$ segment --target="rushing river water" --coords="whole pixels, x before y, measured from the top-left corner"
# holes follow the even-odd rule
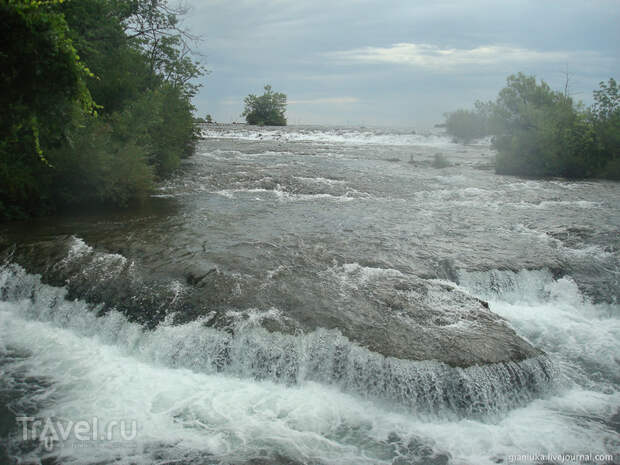
[[[308,127],[266,128],[206,125],[196,155],[144,205],[123,212],[95,211],[0,227],[0,463],[20,459],[20,463],[133,464],[410,464],[583,463],[620,463],[620,184],[600,181],[532,180],[494,175],[489,145],[461,146],[438,134],[418,135],[407,131]],[[452,166],[438,168],[432,163],[439,152]],[[87,433],[63,430],[85,421]],[[108,427],[111,433],[103,441],[99,433]]]

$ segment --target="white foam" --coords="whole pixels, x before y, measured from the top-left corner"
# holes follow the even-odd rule
[[[416,433],[423,434],[444,447],[451,453],[455,464],[494,465],[498,463],[520,463],[532,465],[541,461],[513,458],[521,455],[548,454],[556,455],[565,454],[613,454],[618,444],[617,433],[608,429],[600,422],[600,418],[608,417],[614,413],[613,406],[620,404],[620,397],[617,393],[610,395],[575,388],[565,391],[562,395],[534,401],[526,407],[511,411],[507,416],[497,423],[485,423],[477,421],[465,420],[454,422],[430,422],[417,425]]]
[[[303,177],[295,176],[295,179],[302,180],[300,181],[314,184],[317,183],[321,184],[336,185],[346,184],[346,181],[342,180],[330,179],[322,177],[311,178],[309,177]]]
[[[601,206],[600,202],[596,202],[581,200],[576,200],[574,201],[543,201],[537,204],[537,208],[546,209],[561,207],[574,207],[583,209],[598,208]]]
[[[217,128],[202,129],[202,138],[222,138],[255,141],[275,141],[288,142],[292,141],[355,145],[382,145],[386,146],[401,145],[407,146],[450,147],[458,147],[448,137],[436,134],[421,135],[417,134],[389,133],[383,133],[378,131],[359,129],[305,129],[296,130],[292,128],[284,129],[241,127],[232,128],[221,127]]]
[[[412,450],[405,450],[410,441],[451,455],[453,464],[494,464],[500,459],[508,463],[508,456],[526,453],[609,453],[617,451],[618,435],[603,423],[620,405],[618,390],[606,378],[586,380],[586,373],[580,373],[580,363],[593,362],[610,371],[619,352],[617,308],[588,304],[569,277],[556,280],[547,272],[495,273],[463,275],[461,286],[491,298],[492,309],[506,316],[519,332],[560,359],[565,381],[555,393],[487,420],[429,416],[308,380],[291,386],[221,373],[192,371],[174,364],[200,367],[207,355],[202,349],[216,331],[204,326],[211,316],[180,326],[162,325],[150,333],[112,310],[98,319],[83,302],[63,300],[67,291],[40,284],[37,278],[12,267],[0,272],[0,287],[13,289],[7,294],[24,297],[0,302],[0,351],[10,348],[28,352],[28,358],[3,366],[3,381],[15,375],[46,379],[49,383],[29,400],[39,406],[37,417],[50,416],[74,421],[97,417],[102,424],[120,420],[136,420],[139,429],[136,441],[115,443],[113,449],[93,445],[82,447],[70,439],[57,447],[61,463],[137,463],[205,461],[241,462],[271,450],[303,463],[314,462],[329,464],[390,464],[398,454],[409,454],[404,459],[424,463]],[[382,276],[401,276],[398,270],[367,267],[351,262],[336,270],[346,276],[363,281]],[[245,312],[250,325],[263,318],[282,318],[278,309]],[[246,352],[256,349],[249,339],[237,349]],[[291,341],[305,341],[288,335]],[[181,292],[177,283],[170,285]]]
[[[136,440],[125,443],[121,440],[111,449],[95,444],[82,448],[71,438],[57,447],[63,463],[90,463],[110,460],[120,455],[118,463],[153,463],[157,455],[177,460],[195,456],[234,457],[237,450],[254,457],[266,446],[297,460],[318,459],[330,463],[390,463],[365,456],[360,444],[348,445],[330,438],[339,427],[362,428],[370,438],[381,437],[383,422],[371,402],[363,401],[315,383],[294,387],[221,375],[210,375],[146,364],[123,354],[117,347],[101,344],[95,339],[81,337],[69,331],[42,323],[22,320],[4,303],[0,312],[0,331],[4,344],[30,351],[32,355],[20,367],[31,376],[45,377],[54,383],[47,394],[57,398],[53,405],[40,410],[36,416],[70,419],[76,421],[97,417],[100,424],[123,420],[136,420],[139,430]],[[406,418],[394,415],[396,420],[406,423]]]
[[[343,284],[353,285],[354,286],[363,285],[369,281],[383,277],[403,277],[403,274],[398,270],[386,268],[362,266],[356,262],[354,263],[346,263],[336,269],[332,270],[339,277]]]
[[[569,276],[555,280],[547,270],[524,270],[519,272],[503,271],[460,273],[461,287],[477,296],[489,301],[491,310],[507,319],[520,334],[555,358],[557,363],[564,367],[565,381],[575,386],[592,386],[592,381],[596,377],[596,388],[605,391],[616,391],[620,376],[620,304],[594,304],[582,295],[576,283]],[[599,372],[593,378],[592,372]]]
[[[138,426],[137,438],[131,442],[117,441],[111,449],[99,443],[82,446],[72,438],[56,446],[62,463],[88,463],[105,462],[151,464],[157,459],[167,461],[211,458],[226,461],[257,456],[261,450],[271,450],[304,463],[314,461],[329,464],[391,464],[396,454],[387,439],[394,435],[400,439],[395,446],[403,447],[413,440],[429,446],[437,452],[448,452],[456,463],[492,464],[495,458],[529,451],[558,453],[569,450],[575,452],[608,452],[614,443],[614,434],[595,421],[574,422],[565,412],[608,415],[612,404],[620,401],[617,394],[601,394],[575,389],[512,411],[498,423],[473,420],[448,421],[432,420],[393,410],[379,403],[341,392],[337,389],[312,382],[289,386],[219,374],[207,374],[142,362],[115,346],[102,343],[98,338],[81,336],[72,331],[41,322],[23,320],[14,304],[1,303],[0,308],[0,333],[3,344],[29,351],[31,356],[18,365],[23,375],[47,378],[52,384],[43,395],[54,399],[53,404],[38,411],[36,417],[52,417],[75,421],[97,417],[102,426],[118,420],[135,420]]]
[[[66,258],[63,262],[69,262],[89,254],[93,253],[93,248],[87,244],[86,244],[84,240],[78,237],[72,236],[68,254]]]
[[[287,202],[310,201],[325,200],[341,202],[349,202],[360,198],[367,199],[371,197],[369,194],[362,193],[353,189],[348,190],[344,195],[335,195],[327,193],[308,194],[294,193],[288,192],[284,190],[278,185],[275,189],[253,188],[224,189],[212,192],[215,194],[220,195],[229,199],[235,199],[239,196],[244,196],[248,194],[266,194],[275,196],[275,199],[281,202]],[[262,200],[262,197],[255,197],[254,200]]]

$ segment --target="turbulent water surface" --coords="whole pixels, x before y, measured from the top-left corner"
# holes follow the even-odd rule
[[[532,180],[494,175],[489,145],[458,146],[439,134],[418,135],[410,131],[313,127],[266,128],[206,125],[196,155],[145,204],[125,212],[88,212],[0,228],[0,463],[253,464],[395,464],[618,463],[620,446],[620,184],[594,181]],[[116,427],[109,437],[86,437],[61,431],[81,421],[106,427],[117,421],[136,429],[128,437]],[[439,152],[452,166],[434,167]]]

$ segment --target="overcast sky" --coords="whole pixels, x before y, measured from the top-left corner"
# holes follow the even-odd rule
[[[470,107],[476,99],[493,99],[504,84],[507,75],[521,71],[544,79],[554,88],[563,88],[566,72],[571,76],[570,87],[576,98],[590,104],[592,90],[609,77],[620,79],[620,0],[544,0],[528,1],[506,0],[383,0],[187,0],[191,10],[185,19],[185,26],[204,39],[196,48],[211,74],[201,79],[203,86],[194,102],[201,117],[210,112],[217,122],[242,121],[243,98],[250,93],[261,94],[265,83],[288,95],[288,124],[327,124],[397,126],[423,128],[443,120],[443,113],[462,107]]]

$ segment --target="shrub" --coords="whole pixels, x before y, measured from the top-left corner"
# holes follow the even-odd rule
[[[475,139],[479,139],[488,135],[488,121],[485,116],[475,111],[460,109],[446,115],[446,120],[445,124],[446,132],[452,136],[456,140],[461,142],[468,143]]]
[[[269,84],[264,87],[265,92],[262,96],[258,97],[252,94],[248,95],[244,100],[245,108],[242,114],[246,119],[247,124],[256,125],[286,126],[287,122],[285,115],[287,98],[285,94],[274,92]]]
[[[600,132],[592,122],[592,115],[574,103],[568,95],[554,91],[542,80],[539,85],[534,78],[520,74],[507,78],[508,86],[501,91],[495,104],[494,113],[495,136],[494,145],[498,152],[496,168],[498,173],[538,176],[561,176],[573,178],[593,177],[600,174],[611,157],[602,141]]]
[[[107,0],[81,0],[77,2],[17,0],[1,3],[0,80],[4,83],[0,98],[3,110],[0,116],[0,219],[49,213],[64,205],[91,202],[124,205],[134,198],[144,197],[152,187],[155,180],[170,175],[179,165],[181,159],[192,153],[196,137],[190,100],[197,88],[189,82],[202,73],[202,68],[190,60],[174,9],[164,0],[138,0],[115,2]]]
[[[448,132],[463,140],[486,131],[493,136],[493,146],[497,150],[496,173],[541,177],[546,176],[561,176],[573,178],[598,177],[617,179],[620,156],[620,98],[616,81],[611,78],[608,83],[600,82],[600,89],[594,92],[594,105],[585,111],[581,104],[575,104],[569,95],[552,90],[544,81],[537,82],[536,77],[519,74],[507,77],[507,86],[500,91],[495,102],[487,104],[476,103],[476,111],[459,110],[448,115],[447,127]]]

